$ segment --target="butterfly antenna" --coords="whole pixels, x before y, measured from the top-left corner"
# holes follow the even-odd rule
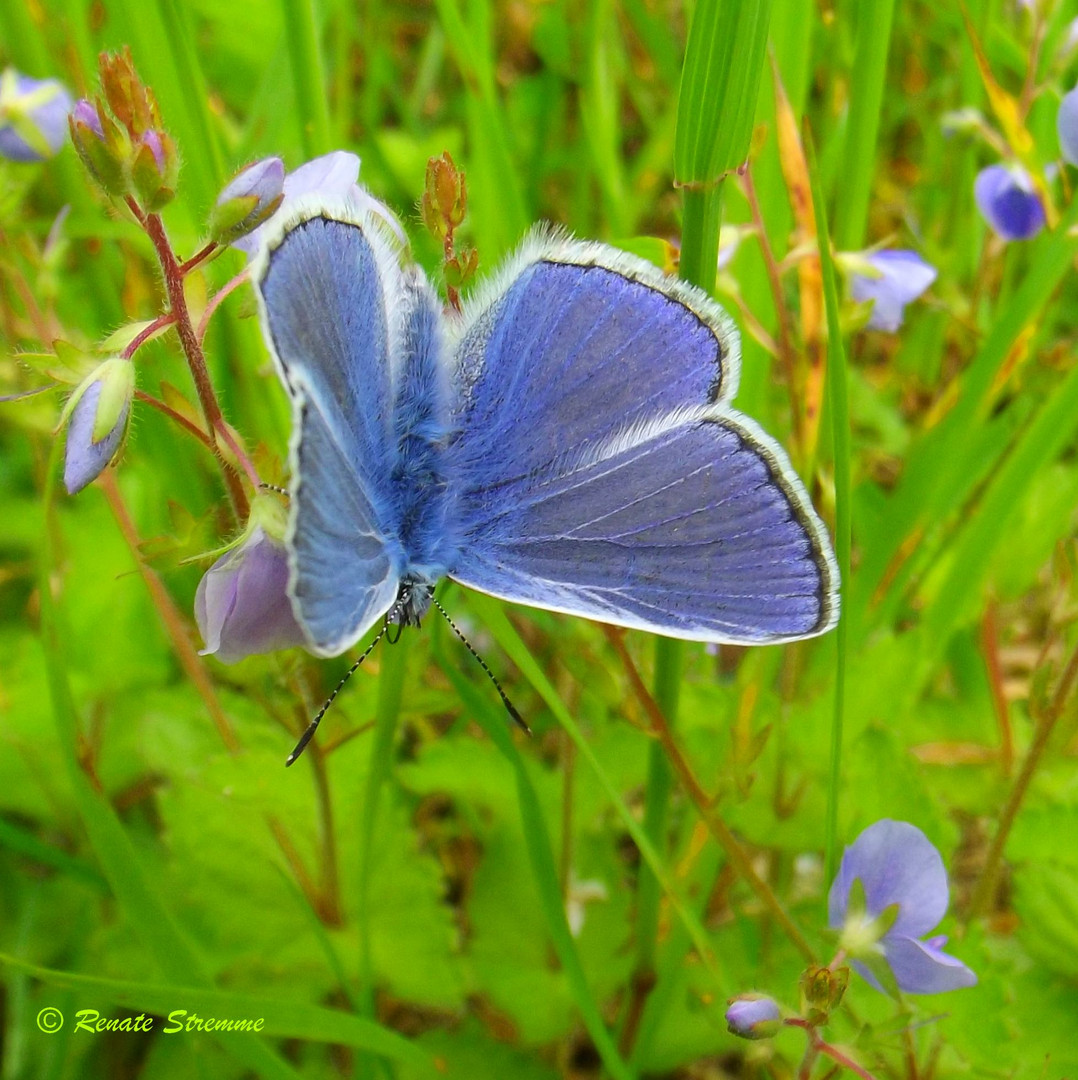
[[[340,691],[385,635],[389,625],[387,620],[370,644],[352,665],[329,696],[307,727],[286,761],[285,766],[289,767],[297,760],[313,737],[321,720],[330,708]]]
[[[262,482],[258,484],[260,490],[265,490],[274,492],[288,498],[291,498],[291,493],[288,489],[281,486],[265,482]]]
[[[508,697],[496,677],[483,659],[458,627],[438,600],[432,596],[431,601],[455,634],[462,642],[479,664],[494,686],[507,710],[514,721],[528,735],[532,734],[531,730]]]

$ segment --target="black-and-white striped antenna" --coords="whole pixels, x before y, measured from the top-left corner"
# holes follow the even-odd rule
[[[321,720],[325,715],[344,686],[387,633],[391,624],[391,620],[403,606],[404,598],[399,598],[386,615],[381,629],[365,650],[347,671],[305,730],[285,763],[286,768],[291,766],[303,752],[313,737]]]
[[[529,735],[533,733],[504,691],[498,680],[489,667],[451,618],[445,609],[435,597],[431,595],[431,602],[478,663],[493,684],[509,714],[518,726]]]

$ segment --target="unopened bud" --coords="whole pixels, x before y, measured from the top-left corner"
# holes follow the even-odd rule
[[[431,233],[443,240],[463,222],[467,208],[467,193],[465,175],[454,163],[447,150],[440,158],[430,158],[427,167],[425,189],[421,202],[421,211],[424,223]]]
[[[771,1037],[779,1031],[782,1025],[780,1011],[776,1002],[768,996],[753,994],[745,994],[732,999],[726,1011],[725,1016],[730,1033],[743,1038],[755,1040]]]
[[[210,218],[210,237],[221,244],[229,244],[250,233],[269,218],[280,206],[283,200],[285,172],[283,161],[277,157],[270,157],[254,163],[240,172],[220,193]]]
[[[835,969],[818,965],[812,965],[801,975],[800,986],[803,1012],[811,1023],[824,1023],[829,1015],[840,1003],[849,981],[850,969],[844,965]]]
[[[122,443],[127,427],[134,390],[134,375],[132,362],[121,358],[113,358],[106,361],[87,377],[76,391],[65,410],[68,426],[65,450],[64,481],[69,494],[75,494],[94,480],[115,457]]]

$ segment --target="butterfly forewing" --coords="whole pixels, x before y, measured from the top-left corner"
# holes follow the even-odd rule
[[[461,552],[449,574],[462,583],[506,599],[690,639],[752,643],[788,640],[820,633],[832,626],[837,613],[835,564],[825,531],[780,446],[725,402],[736,381],[736,337],[714,303],[679,283],[624,271],[626,259],[610,250],[607,266],[555,262],[540,250],[502,289],[468,312],[468,322],[458,330],[457,367],[462,373],[458,436],[449,458],[457,500]],[[593,264],[604,257],[598,245],[583,245]]]

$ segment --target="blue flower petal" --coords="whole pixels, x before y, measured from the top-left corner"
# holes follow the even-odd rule
[[[883,940],[885,955],[900,988],[906,993],[936,993],[973,986],[977,983],[977,977],[973,971],[960,961],[928,943],[892,933],[887,935]]]
[[[1010,241],[1030,239],[1042,230],[1045,224],[1045,210],[1028,174],[1019,166],[992,165],[982,170],[975,180],[974,192],[977,205],[988,224],[1003,240]]]
[[[893,904],[899,905],[899,913],[890,930],[891,934],[917,937],[930,931],[938,924],[947,910],[949,895],[946,871],[938,851],[921,831],[911,824],[885,819],[865,829],[851,846],[846,848],[829,895],[829,921],[832,928],[838,928],[845,924],[850,893],[854,880],[860,879],[864,888],[868,915],[876,917]]]
[[[915,252],[907,250],[883,250],[864,254],[864,260],[878,272],[876,277],[859,274],[853,275],[850,286],[852,297],[859,302],[874,301],[868,325],[872,328],[894,333],[901,327],[905,305],[918,298],[930,286],[937,276],[937,270]]]

